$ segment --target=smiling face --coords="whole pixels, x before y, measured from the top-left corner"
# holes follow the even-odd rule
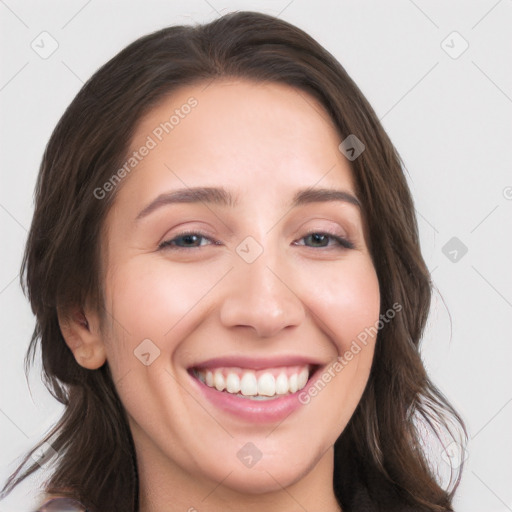
[[[128,416],[135,443],[141,479],[171,478],[186,485],[204,485],[207,493],[222,481],[222,488],[247,493],[268,493],[321,474],[332,485],[332,446],[352,416],[367,382],[374,352],[374,337],[339,371],[331,371],[331,380],[306,401],[300,399],[350,347],[360,332],[379,321],[379,285],[366,240],[363,213],[358,203],[349,163],[338,149],[341,139],[326,111],[314,98],[287,86],[273,83],[259,84],[241,80],[225,80],[180,89],[151,111],[138,126],[131,148],[138,151],[137,164],[123,180],[105,226],[105,294],[108,321],[102,338],[113,379]]]

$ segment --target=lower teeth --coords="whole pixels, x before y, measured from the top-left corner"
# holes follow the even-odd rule
[[[257,396],[247,396],[240,393],[236,394],[233,395],[235,396],[247,399],[262,401],[275,399],[286,395],[275,395],[271,397],[267,396],[255,395]]]

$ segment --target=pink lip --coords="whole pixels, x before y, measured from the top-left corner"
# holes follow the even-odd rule
[[[284,366],[296,366],[308,365],[316,366],[324,363],[305,356],[288,355],[277,356],[270,358],[266,357],[251,357],[234,355],[215,358],[192,365],[188,368],[206,368],[229,367],[237,367],[257,370],[269,368],[274,368]]]
[[[321,371],[321,367],[317,366],[315,371],[311,374],[307,384],[303,389],[295,393],[271,400],[259,401],[243,398],[211,388],[196,378],[189,371],[193,384],[206,399],[219,409],[246,421],[253,423],[269,423],[282,421],[304,404],[299,401],[299,394],[306,392],[310,386],[314,384],[316,375]],[[240,361],[240,358],[227,361],[226,358],[222,358],[222,364],[219,364],[217,359],[215,364],[209,364],[209,366],[242,366],[240,367],[259,369],[252,366],[245,366],[248,361]],[[280,363],[276,364],[275,358],[270,366],[267,360],[262,368],[278,366],[287,366]],[[297,358],[293,358],[294,364],[306,364],[297,362]]]

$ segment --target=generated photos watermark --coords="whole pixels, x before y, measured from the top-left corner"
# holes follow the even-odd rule
[[[189,97],[186,103],[175,109],[172,115],[165,121],[156,126],[146,138],[145,142],[127,158],[123,165],[100,187],[95,188],[93,193],[97,200],[101,200],[105,198],[109,192],[113,191],[116,187],[133,169],[137,167],[144,158],[149,155],[152,150],[156,148],[166,135],[172,132],[192,111],[198,104],[198,100],[193,97]]]
[[[373,337],[402,310],[402,304],[395,302],[392,307],[379,316],[379,320],[373,325],[366,328],[358,334],[357,338],[353,340],[349,348],[322,372],[313,385],[308,387],[299,393],[298,398],[301,404],[306,405],[324,389],[329,382],[345,368],[362,349],[361,345],[366,346],[369,338]]]

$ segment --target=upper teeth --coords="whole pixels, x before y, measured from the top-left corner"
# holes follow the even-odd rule
[[[241,394],[245,396],[261,396],[272,397],[276,395],[284,395],[290,393],[294,393],[304,388],[308,380],[309,374],[309,366],[294,367],[278,368],[260,371],[248,370],[237,368],[197,369],[194,370],[195,375],[204,383],[208,386],[216,388],[219,391],[225,391],[232,394]]]

